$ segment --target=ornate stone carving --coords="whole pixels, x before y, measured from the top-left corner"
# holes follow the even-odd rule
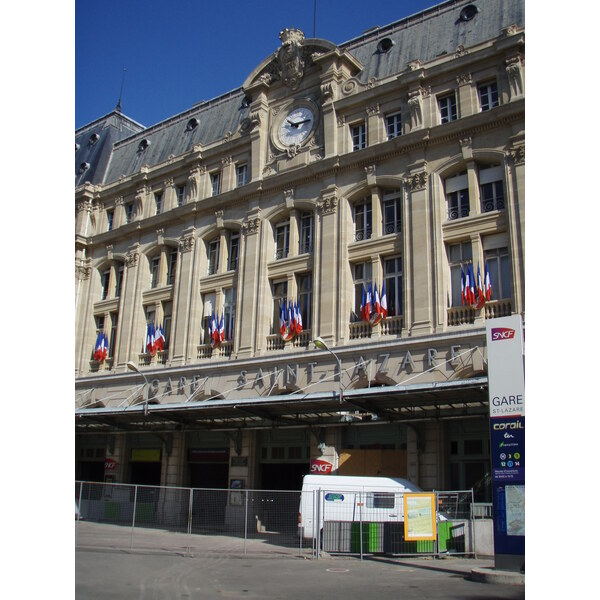
[[[107,246],[106,244],[107,259],[109,260],[113,260],[113,246],[112,244],[108,244]]]
[[[87,264],[80,264],[76,265],[75,270],[75,275],[78,280],[85,280],[89,279],[92,270],[90,265],[86,263]]]
[[[344,126],[346,122],[345,117],[344,115],[338,115],[336,120],[337,124],[338,127],[342,127]]]
[[[192,235],[188,235],[179,240],[178,246],[181,253],[188,252],[193,249],[195,243],[195,239]]]
[[[510,90],[510,98],[512,99],[523,95],[522,61],[521,55],[518,55],[510,57],[505,61]]]
[[[233,161],[232,156],[226,156],[228,157],[223,157],[221,160],[222,168],[224,168],[232,164]]]
[[[465,73],[457,76],[456,79],[457,83],[459,86],[471,84],[472,80],[472,76],[471,73]]]
[[[115,201],[115,205],[120,206],[122,206],[124,203],[124,196],[121,195],[117,197]]]
[[[421,89],[409,91],[408,98],[408,105],[410,110],[411,118],[411,129],[418,128],[422,126],[422,104]]]
[[[366,107],[366,114],[369,116],[377,115],[380,111],[380,107],[378,103]]]
[[[468,52],[465,48],[464,45],[458,45],[455,52],[455,57],[457,58],[465,55],[469,53]]]
[[[501,30],[502,34],[504,37],[508,37],[516,34],[517,32],[517,25],[515,24],[511,24]]]
[[[304,34],[301,30],[292,28],[288,29],[286,28],[280,32],[279,36],[282,42],[282,46],[278,52],[278,58],[282,81],[293,91],[297,89],[301,81],[304,74],[304,62],[301,51],[304,41]]]
[[[329,83],[321,85],[321,94],[323,99],[323,103],[329,102],[334,100],[334,92],[333,87],[331,83]]]
[[[245,220],[242,224],[242,232],[245,236],[257,234],[260,228],[260,223],[261,221],[260,217],[253,217]]]
[[[345,95],[350,95],[354,93],[359,89],[360,85],[359,81],[355,78],[351,78],[347,80],[342,84],[342,93]]]
[[[81,201],[76,204],[76,213],[78,213],[86,209],[89,213],[92,209],[92,204],[91,200],[85,200]]]
[[[187,180],[188,184],[187,189],[188,187],[189,200],[193,201],[197,198],[198,192],[198,187],[201,169],[200,165],[192,168],[189,175]]]
[[[427,174],[425,171],[421,171],[412,175],[405,179],[405,182],[409,187],[412,192],[420,190],[425,189],[427,184]]]
[[[414,60],[407,63],[407,68],[411,71],[413,71],[418,69],[421,67],[421,63],[420,60],[416,59],[418,60]]]
[[[164,186],[165,188],[172,187],[174,184],[174,179],[173,177],[169,177],[164,180]]]
[[[292,187],[292,189],[288,189],[283,191],[285,203],[287,208],[293,208],[295,196],[295,191]]]
[[[371,177],[376,175],[376,166],[374,163],[373,165],[369,165],[364,168],[367,177]]]
[[[366,85],[367,89],[373,89],[377,84],[378,86],[378,81],[376,77],[370,77]]]
[[[132,267],[137,265],[138,264],[139,256],[139,252],[136,250],[129,250],[125,258],[125,263],[127,267]]]
[[[324,194],[322,198],[317,205],[319,212],[324,215],[327,214],[332,214],[336,213],[337,209],[338,203],[337,193],[331,193],[327,194]]]
[[[525,163],[525,144],[514,147],[510,150],[510,154],[515,165],[520,165]]]

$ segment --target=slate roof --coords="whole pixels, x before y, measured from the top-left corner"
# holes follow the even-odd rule
[[[85,182],[98,183],[109,183],[138,171],[143,164],[153,166],[167,160],[170,155],[178,156],[190,150],[198,143],[205,145],[222,138],[229,132],[236,132],[243,119],[249,117],[250,109],[243,106],[244,92],[241,87],[228,93],[196,106],[147,129],[116,111],[76,131],[76,141],[80,146],[76,153],[76,186]],[[513,24],[524,27],[525,13],[524,0],[449,0],[391,24],[377,28],[339,46],[352,54],[365,68],[356,76],[363,84],[372,78],[381,79],[407,70],[407,63],[418,59],[424,64],[445,53],[452,55],[461,44],[467,48],[500,35],[503,28]],[[475,6],[478,12],[469,20],[461,20],[461,12],[468,5]],[[385,38],[392,40],[393,45],[388,52],[378,51],[378,44]],[[187,124],[193,117],[199,121],[197,127],[188,131]],[[100,139],[94,144],[89,144],[88,139],[94,133],[98,133]],[[140,143],[144,138],[150,143],[144,150],[140,149]],[[90,167],[80,173],[81,164],[88,162]]]

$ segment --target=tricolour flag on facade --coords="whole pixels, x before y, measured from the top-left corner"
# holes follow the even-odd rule
[[[298,302],[296,302],[296,319],[295,330],[297,335],[298,335],[302,332],[303,328],[303,324],[301,311],[300,306]]]
[[[157,352],[163,351],[165,346],[165,338],[162,326],[160,323],[159,326],[155,328],[155,341]]]
[[[492,289],[490,276],[489,269],[487,263],[485,263],[485,274],[484,278],[485,292],[485,296],[487,301],[491,300],[492,294]]]
[[[465,273],[463,268],[461,268],[461,304],[463,305],[465,304],[466,296],[466,278]]]
[[[477,274],[477,302],[476,309],[481,309],[485,303],[485,296],[484,289],[479,265],[478,263]]]
[[[146,346],[146,350],[151,356],[155,355],[157,350],[155,336],[155,329],[153,323],[148,323],[147,325]]]
[[[94,360],[101,362],[105,360],[108,350],[108,339],[105,333],[101,332],[97,336],[94,354]]]
[[[387,298],[385,282],[385,279],[382,286],[381,299],[381,310],[382,318],[386,318],[388,313]]]

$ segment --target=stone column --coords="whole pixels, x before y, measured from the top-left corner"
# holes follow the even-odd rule
[[[315,297],[320,299],[319,313],[315,315],[317,327],[315,334],[320,336],[329,344],[333,345],[336,341],[339,299],[339,270],[341,266],[338,262],[339,255],[338,242],[338,192],[336,186],[330,186],[321,192],[321,199],[318,204],[320,220],[317,243],[319,247],[315,249],[315,261],[319,266],[318,283],[319,290],[315,290]]]
[[[404,280],[406,288],[406,296],[407,302],[410,306],[410,322],[407,318],[406,327],[411,335],[426,335],[432,333],[433,329],[432,312],[432,288],[431,275],[433,271],[432,266],[431,235],[431,208],[429,202],[427,180],[426,161],[421,160],[409,166],[410,175],[406,181],[409,190],[408,199],[408,208],[410,227],[405,229],[407,237],[407,246],[409,260],[405,260],[406,274]]]
[[[242,225],[243,254],[240,258],[239,284],[241,289],[242,304],[239,308],[240,339],[238,356],[248,357],[253,355],[257,333],[257,324],[259,311],[264,310],[259,301],[261,245],[260,241],[261,224],[260,209],[256,208],[248,214]],[[270,305],[267,310],[271,309]]]
[[[145,332],[145,323],[141,296],[142,292],[141,287],[142,276],[140,270],[140,259],[139,244],[136,243],[130,247],[126,256],[125,265],[127,272],[124,280],[120,302],[122,306],[120,317],[117,355],[119,359],[119,366],[124,366],[128,360],[132,360],[137,364],[139,354],[143,344]]]
[[[367,145],[370,146],[377,144],[385,140],[382,134],[382,126],[380,115],[380,107],[378,103],[370,105],[366,107],[367,124]]]
[[[179,257],[177,263],[176,289],[173,290],[173,305],[170,346],[170,358],[171,364],[184,365],[187,360],[189,326],[188,321],[190,317],[190,306],[192,294],[191,285],[194,267],[195,228],[191,226],[184,231],[179,243]]]
[[[471,73],[462,73],[456,79],[458,88],[457,107],[457,118],[461,118],[478,112],[477,94],[472,85],[472,78]]]

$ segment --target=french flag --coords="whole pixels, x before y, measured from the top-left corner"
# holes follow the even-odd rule
[[[484,278],[485,278],[484,282],[485,288],[485,296],[487,301],[491,300],[492,294],[492,289],[490,276],[489,269],[487,263],[485,263],[485,274]]]
[[[381,313],[383,318],[386,318],[388,313],[387,300],[385,281],[384,281],[382,286],[381,299]]]
[[[153,357],[156,353],[157,349],[155,335],[155,329],[153,323],[148,323],[147,328],[146,345],[146,349],[148,353]]]
[[[285,322],[285,304],[281,302],[280,301],[279,310],[279,322],[280,334],[283,336],[285,332],[286,327]]]
[[[463,305],[465,304],[466,294],[465,296],[466,290],[466,279],[464,269],[461,268],[461,304]]]
[[[103,362],[107,356],[108,342],[107,336],[102,332],[100,332],[97,337],[94,354],[94,360],[101,362]]]
[[[165,342],[165,338],[164,333],[162,327],[162,325],[159,325],[156,329],[156,343],[157,351],[162,351],[164,350]]]
[[[374,308],[375,312],[379,315],[381,315],[381,307],[379,294],[376,283],[374,285],[373,299],[374,303]]]
[[[481,309],[485,303],[485,297],[483,285],[480,270],[479,264],[478,263],[477,276],[477,293],[478,299],[476,307],[477,309]]]
[[[303,325],[301,311],[298,302],[296,302],[295,310],[296,318],[295,328],[296,334],[300,334],[301,333],[303,329]]]
[[[224,320],[224,314],[222,314],[219,323],[218,330],[219,342],[220,342],[224,341],[225,337]]]
[[[464,278],[463,300],[463,304],[470,304],[470,275],[469,268],[467,265],[466,272]]]

